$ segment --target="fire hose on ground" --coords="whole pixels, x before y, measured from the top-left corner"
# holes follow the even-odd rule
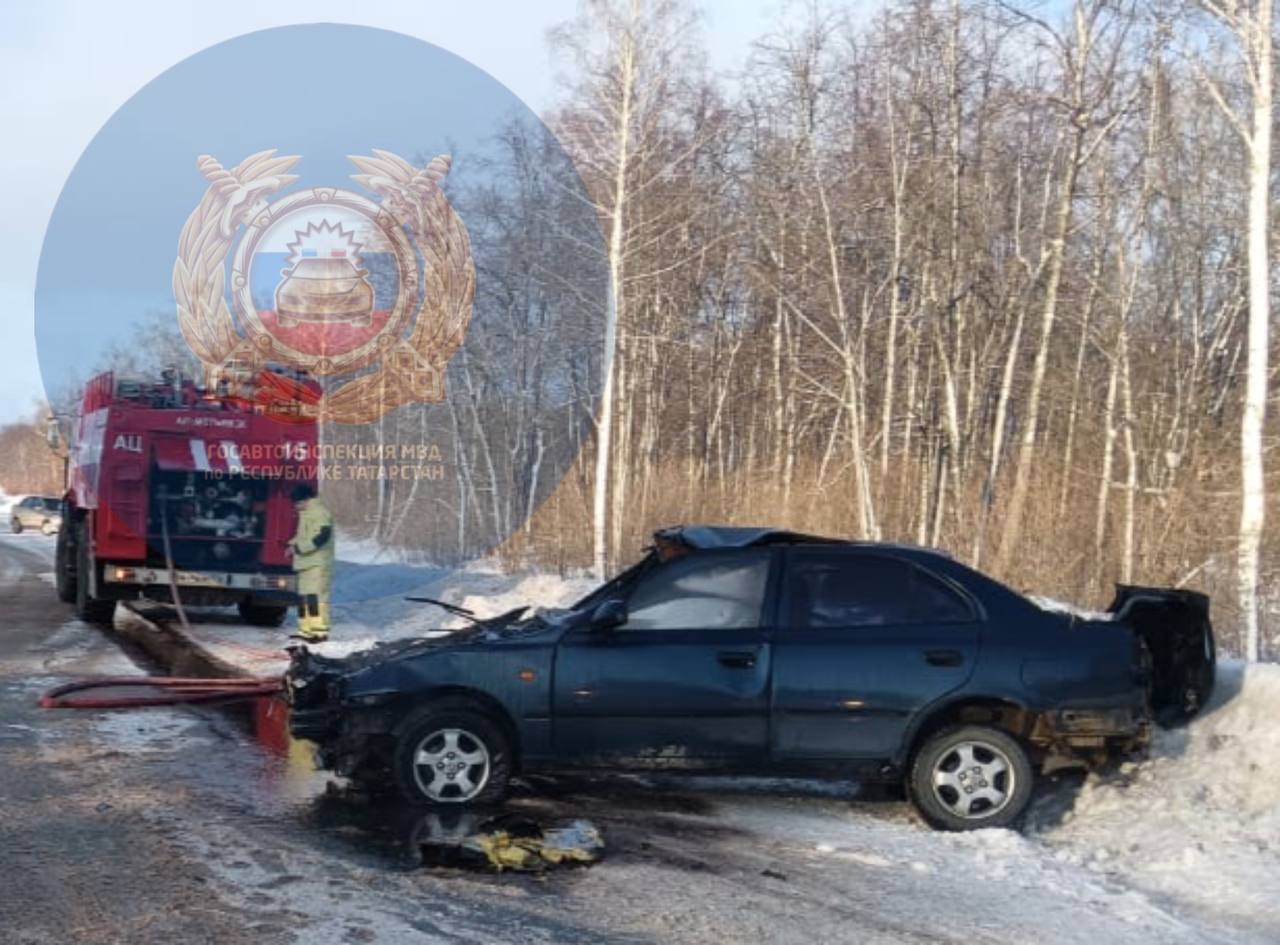
[[[212,679],[193,677],[110,676],[77,680],[53,688],[42,695],[38,704],[43,708],[107,709],[205,703],[217,703],[273,696],[283,691],[283,677],[242,677],[231,679]],[[156,691],[147,694],[85,695],[96,690],[131,690],[140,688]]]
[[[38,705],[43,708],[105,709],[219,703],[274,696],[284,691],[284,678],[280,676],[222,678],[131,676],[108,676],[76,680],[50,689],[41,696]],[[189,633],[191,628],[181,601],[169,539],[166,514],[161,512],[161,530],[173,601],[182,627]],[[138,689],[147,690],[141,694],[127,692]]]

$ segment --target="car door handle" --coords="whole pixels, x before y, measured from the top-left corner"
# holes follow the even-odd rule
[[[930,649],[924,651],[925,659],[929,665],[944,667],[955,667],[963,664],[963,655],[960,651],[947,649]]]
[[[753,651],[719,651],[718,656],[718,661],[721,665],[731,668],[749,669],[755,667],[757,660],[757,653]]]

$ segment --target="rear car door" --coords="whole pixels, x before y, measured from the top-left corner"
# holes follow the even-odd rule
[[[774,648],[774,694],[771,748],[774,759],[889,758],[896,750],[913,715],[966,682],[974,669],[980,638],[980,607],[962,588],[918,563],[893,553],[841,547],[794,547],[788,550]]]
[[[687,759],[744,762],[763,759],[767,753],[770,648],[763,618],[776,552],[768,548],[693,553],[668,561],[645,573],[626,595],[628,619],[622,626],[602,633],[583,628],[567,632],[557,647],[553,702],[555,751],[562,758],[608,758],[667,764]]]

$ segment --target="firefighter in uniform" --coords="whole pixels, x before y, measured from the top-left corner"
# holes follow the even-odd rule
[[[314,488],[308,485],[297,485],[291,494],[297,510],[297,530],[290,542],[299,598],[299,636],[308,641],[321,642],[328,638],[330,626],[330,596],[335,554],[335,539],[332,515],[319,499]]]

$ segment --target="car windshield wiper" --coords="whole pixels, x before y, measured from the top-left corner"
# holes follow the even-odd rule
[[[408,596],[403,599],[407,601],[432,604],[439,607],[447,612],[464,618],[475,624],[487,622],[478,618],[472,610],[437,599],[419,596]]]
[[[481,619],[475,619],[476,625],[485,627],[489,629],[496,629],[504,626],[520,618],[529,608],[526,606],[520,606],[492,617]]]

